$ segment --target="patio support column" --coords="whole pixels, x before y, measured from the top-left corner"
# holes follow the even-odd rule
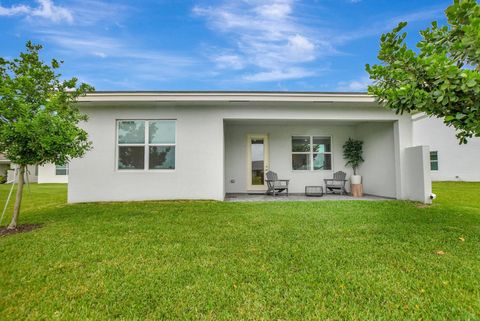
[[[395,159],[396,193],[396,199],[407,199],[406,180],[407,168],[405,158],[405,149],[412,146],[412,125],[410,120],[402,118],[394,122],[394,137]]]

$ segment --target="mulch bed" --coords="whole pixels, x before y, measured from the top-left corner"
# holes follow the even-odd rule
[[[18,225],[16,229],[10,230],[5,227],[0,228],[0,237],[14,234],[21,233],[29,232],[36,229],[40,228],[44,225],[42,224],[26,224],[22,225]]]

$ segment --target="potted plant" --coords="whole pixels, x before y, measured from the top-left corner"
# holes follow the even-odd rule
[[[363,156],[363,141],[350,138],[343,144],[343,156],[346,161],[346,166],[352,166],[354,174],[351,177],[351,184],[361,184],[363,178],[359,175],[357,175],[357,170],[360,165],[364,162]]]

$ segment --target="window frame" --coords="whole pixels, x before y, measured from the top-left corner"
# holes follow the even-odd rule
[[[130,118],[128,119],[117,119],[116,122],[115,139],[116,143],[115,154],[115,171],[122,172],[130,173],[153,172],[172,172],[176,170],[177,166],[177,119],[166,118],[160,119],[142,119]],[[173,121],[175,125],[175,143],[171,144],[164,143],[160,144],[156,143],[149,143],[150,122],[154,122],[156,121]],[[144,147],[144,169],[119,169],[119,148],[122,147]],[[149,169],[150,154],[150,147],[170,147],[175,147],[175,160],[173,169]],[[144,121],[144,143],[119,143],[119,124],[123,121]]]
[[[430,151],[429,153],[430,171],[434,172],[438,172],[439,170],[439,161],[438,150],[433,150],[435,151]],[[436,163],[437,167],[437,169],[432,169],[432,163]],[[436,155],[436,160],[432,160],[432,153],[435,153]]]
[[[55,176],[68,176],[69,174],[69,165],[68,163],[64,165],[55,164]],[[65,174],[57,174],[58,166],[63,166],[65,169]],[[61,169],[63,169],[62,167]]]
[[[332,171],[334,167],[333,148],[333,140],[332,136],[326,135],[311,135],[299,134],[297,135],[291,135],[290,140],[290,164],[292,172],[319,172]],[[314,154],[330,154],[331,164],[331,169],[314,169]],[[310,151],[306,152],[293,152],[293,137],[309,137],[309,141]],[[294,169],[293,167],[292,158],[294,154],[301,155],[299,154],[305,155],[309,155],[310,167],[309,169]],[[322,153],[313,151],[313,141],[314,137],[317,138],[328,138],[330,142],[330,152],[326,152]]]

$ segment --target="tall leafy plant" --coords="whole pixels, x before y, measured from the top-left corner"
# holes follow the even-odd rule
[[[387,107],[399,113],[410,113],[423,112],[430,116],[441,118],[447,126],[452,126],[456,131],[456,135],[460,143],[467,143],[468,138],[480,136],[480,5],[477,0],[455,0],[445,11],[447,24],[443,26],[434,21],[429,28],[424,29],[420,33],[422,37],[415,49],[410,47],[406,41],[407,33],[403,31],[408,22],[402,22],[390,32],[383,35],[380,40],[380,50],[377,57],[382,64],[366,65],[366,69],[374,83],[367,90]]]
[[[360,165],[364,162],[363,155],[363,141],[350,138],[343,144],[343,156],[346,161],[346,166],[351,166],[353,169],[355,175],[357,175],[357,170]]]
[[[44,63],[38,55],[43,46],[26,43],[26,52],[20,53],[20,57],[9,60],[0,57],[0,151],[15,164],[19,165],[18,186],[12,219],[8,229],[16,229],[22,198],[25,172],[28,165],[51,163],[64,164],[73,158],[80,157],[91,147],[86,131],[77,126],[80,122],[88,120],[86,115],[82,114],[75,104],[76,99],[94,90],[91,86],[84,84],[78,84],[78,80],[74,78],[63,80],[57,70],[63,63],[54,59],[48,64]]]

